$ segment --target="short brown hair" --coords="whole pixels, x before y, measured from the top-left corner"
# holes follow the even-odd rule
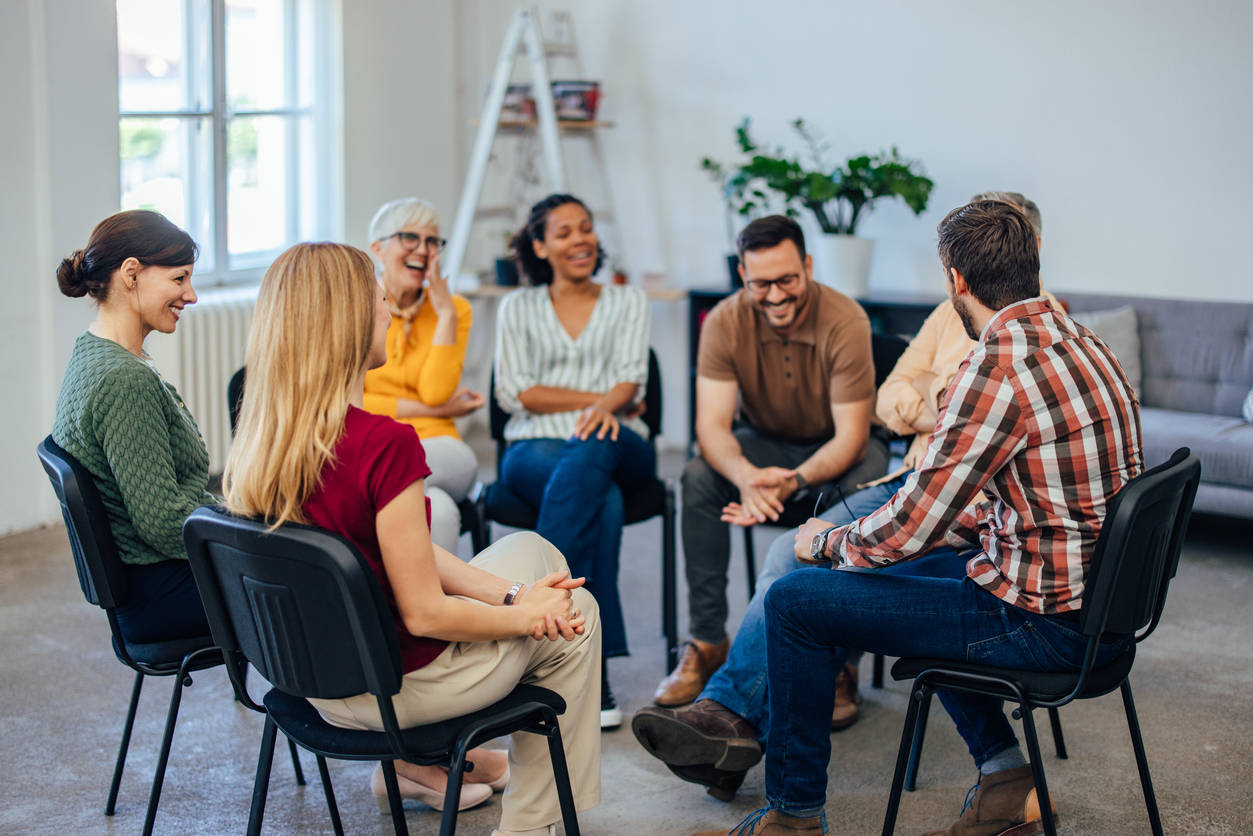
[[[956,269],[964,278],[976,300],[991,310],[999,310],[1009,305],[1041,294],[1039,275],[1039,252],[1034,228],[1023,212],[1011,203],[997,200],[973,201],[950,212],[938,226],[938,253],[945,270]]]
[[[971,202],[987,200],[998,200],[1011,203],[1022,211],[1033,227],[1037,236],[1042,236],[1042,216],[1037,205],[1021,193],[1001,191],[986,191],[971,197]]]
[[[752,221],[740,233],[737,239],[737,249],[741,262],[745,252],[772,248],[779,245],[786,240],[792,240],[803,263],[806,251],[803,233],[798,223],[790,217],[782,215],[771,215]]]

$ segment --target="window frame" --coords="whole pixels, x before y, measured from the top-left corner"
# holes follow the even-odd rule
[[[184,154],[190,162],[185,182],[188,231],[196,228],[209,215],[212,241],[197,241],[203,253],[212,253],[212,268],[196,274],[203,287],[215,287],[257,282],[274,259],[289,246],[301,240],[302,208],[309,207],[313,238],[337,240],[342,237],[343,216],[333,208],[343,203],[341,55],[339,45],[340,17],[338,0],[283,0],[286,49],[284,55],[285,101],[298,102],[300,84],[306,80],[312,87],[311,104],[268,108],[231,108],[228,103],[226,25],[226,0],[180,0],[182,15],[188,101],[196,100],[195,89],[205,86],[204,69],[189,59],[201,48],[199,27],[208,26],[208,108],[147,111],[122,109],[119,83],[119,126],[126,119],[174,119],[189,123],[200,121],[212,132],[208,161],[196,146],[195,132],[186,132]],[[278,117],[288,119],[285,160],[286,242],[277,248],[235,254],[233,269],[229,238],[229,128],[235,119]],[[312,137],[311,149],[301,153],[300,118],[308,118]],[[309,78],[301,79],[302,62],[309,66]],[[309,17],[305,36],[301,32],[304,14]],[[210,172],[206,179],[199,170],[206,162]],[[302,201],[300,192],[306,187],[313,193]],[[302,50],[308,50],[314,58],[302,60]],[[306,183],[302,168],[312,171]]]

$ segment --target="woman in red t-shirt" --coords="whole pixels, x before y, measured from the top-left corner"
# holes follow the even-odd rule
[[[600,630],[596,602],[569,573],[561,553],[538,535],[523,532],[502,539],[468,564],[431,542],[423,480],[429,473],[420,441],[411,428],[361,409],[365,372],[385,363],[389,312],[368,255],[350,246],[323,243],[297,245],[280,256],[266,273],[260,289],[247,352],[249,378],[238,431],[224,477],[228,507],[238,514],[313,524],[342,535],[355,544],[374,571],[393,612],[402,655],[403,685],[393,701],[402,728],[431,723],[471,712],[500,700],[522,681],[557,691],[568,705],[560,721],[577,809],[588,809],[599,802],[599,706],[594,696],[600,691]],[[511,742],[500,832],[505,834],[552,833],[561,816],[544,738],[520,733]],[[310,701],[328,722],[346,728],[382,730],[375,697],[365,694],[345,699]],[[420,767],[395,761],[403,793],[441,806],[445,777],[436,767]],[[467,784],[459,806],[469,806],[491,794],[484,784]],[[382,811],[387,809],[380,769],[371,782]],[[475,750],[471,757],[488,766],[491,755]]]

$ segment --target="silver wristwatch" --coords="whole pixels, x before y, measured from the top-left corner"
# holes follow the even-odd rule
[[[514,604],[517,595],[524,585],[525,584],[519,581],[514,583],[504,597],[503,604],[507,606]]]
[[[838,529],[838,526],[834,526],[814,536],[811,546],[811,559],[823,561],[832,560],[825,555],[828,539],[830,534]]]

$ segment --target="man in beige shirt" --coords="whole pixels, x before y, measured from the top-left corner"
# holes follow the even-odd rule
[[[701,329],[696,386],[696,428],[701,454],[689,461],[683,475],[682,535],[688,584],[691,640],[683,649],[677,668],[660,685],[654,698],[659,705],[676,706],[692,701],[728,654],[726,589],[730,539],[727,523],[797,525],[813,514],[815,500],[821,492],[824,508],[837,501],[836,483],[846,492],[887,472],[888,453],[884,434],[871,435],[874,383],[870,322],[857,302],[811,279],[812,257],[806,254],[803,233],[792,218],[772,216],[749,223],[738,238],[744,289],[722,301],[709,314]]]
[[[683,712],[651,707],[640,710],[632,720],[632,730],[646,750],[666,763],[681,779],[706,786],[713,797],[730,801],[745,777],[746,770],[723,770],[691,758],[693,747],[715,749],[729,737],[746,746],[759,742],[763,752],[770,725],[764,673],[766,664],[763,602],[768,587],[781,576],[804,566],[794,557],[795,529],[778,537],[769,549],[752,598],[724,665],[711,677],[696,703]],[[875,401],[875,418],[897,436],[915,435],[902,467],[855,492],[845,491],[847,501],[830,506],[819,517],[833,525],[845,525],[882,507],[895,495],[926,450],[947,387],[974,345],[958,313],[947,299],[930,314],[879,389]],[[857,671],[854,657],[838,680],[833,732],[851,725],[858,717]],[[1043,227],[1036,205],[1018,193],[986,192],[971,200],[1002,200],[1018,206],[1031,222],[1039,239]],[[937,565],[917,561],[886,570],[899,573],[937,572]],[[951,567],[954,572],[964,572],[965,561],[958,559]]]

